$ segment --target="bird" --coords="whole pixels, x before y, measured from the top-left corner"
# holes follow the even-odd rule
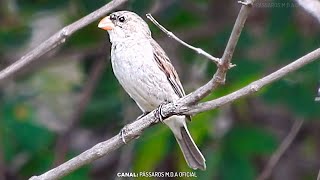
[[[148,25],[140,16],[133,12],[129,11],[116,11],[105,17],[99,22],[98,27],[108,32],[111,45],[111,64],[115,76],[123,88],[136,103],[142,111],[144,115],[156,109],[164,103],[168,103],[173,102],[184,96],[185,92],[175,69],[166,53],[153,38]],[[190,116],[180,115],[174,115],[162,121],[164,122],[172,131],[179,145],[183,155],[189,167],[195,170],[197,169],[204,170],[206,169],[205,159],[192,138],[187,127],[187,121],[190,120]]]

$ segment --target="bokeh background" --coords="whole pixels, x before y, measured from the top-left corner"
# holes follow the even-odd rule
[[[113,136],[126,124],[141,114],[140,110],[119,85],[112,72],[110,64],[110,43],[106,32],[97,28],[97,21],[75,33],[65,43],[46,54],[0,85],[0,179],[17,180],[40,174],[88,149],[97,143]],[[244,180],[255,179],[262,171],[269,159],[289,132],[294,122],[298,120],[304,120],[303,126],[289,148],[281,158],[273,171],[270,179],[284,180],[316,179],[320,165],[320,144],[319,103],[315,102],[317,84],[320,79],[320,64],[315,62],[264,88],[259,92],[218,109],[195,115],[189,126],[191,133],[207,160],[207,171],[195,171],[199,179]],[[319,47],[319,22],[293,1],[287,0],[270,1],[259,1],[250,14],[232,60],[237,66],[228,72],[226,84],[205,99],[214,99],[238,89],[289,63],[307,53]],[[0,69],[8,66],[66,25],[90,13],[110,1],[107,0],[55,0],[1,0],[0,5]],[[129,9],[143,16],[149,12],[163,25],[187,42],[203,49],[217,57],[221,57],[240,8],[236,1],[214,0],[130,0],[118,9]],[[63,179],[67,180],[104,179],[114,179],[117,172],[170,171],[192,171],[187,166],[172,134],[166,126],[160,124],[147,129],[140,138],[123,147],[110,155],[81,168]],[[192,51],[187,49],[168,37],[156,27],[148,21],[154,37],[166,51],[177,70],[187,93],[191,92],[211,78],[216,69],[216,65]],[[270,3],[287,3],[287,6],[271,5]]]

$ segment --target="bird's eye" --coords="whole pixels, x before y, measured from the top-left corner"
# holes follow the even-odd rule
[[[113,14],[110,15],[110,20],[116,20],[116,16]]]
[[[125,19],[122,15],[120,18],[119,16],[119,21],[122,22],[126,21],[125,20]]]

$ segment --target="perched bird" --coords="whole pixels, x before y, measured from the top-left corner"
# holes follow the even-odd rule
[[[111,14],[100,21],[98,27],[102,29],[107,30],[112,44],[111,49],[111,59],[113,71],[119,82],[125,90],[136,103],[143,112],[143,114],[147,114],[155,109],[163,103],[168,102],[172,102],[182,97],[185,93],[177,73],[163,49],[159,45],[151,36],[151,32],[146,22],[139,16],[133,12],[125,11],[119,11]],[[205,159],[195,144],[186,126],[186,121],[191,117],[183,116],[172,116],[163,121],[172,131],[182,151],[187,164],[193,169],[197,169],[206,170]]]

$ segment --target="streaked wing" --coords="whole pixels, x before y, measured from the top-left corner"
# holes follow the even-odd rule
[[[157,63],[159,67],[165,74],[174,91],[180,98],[184,96],[185,94],[184,90],[181,83],[177,73],[168,57],[164,51],[155,40],[151,39],[151,44],[153,48],[154,52],[154,58]]]

